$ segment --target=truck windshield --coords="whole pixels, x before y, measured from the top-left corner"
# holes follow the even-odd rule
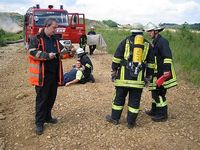
[[[68,26],[69,22],[68,24],[68,18],[66,12],[45,11],[35,11],[34,16],[34,21],[36,26],[44,26],[45,22],[46,19],[49,18],[54,18],[59,22],[57,23],[61,26]]]

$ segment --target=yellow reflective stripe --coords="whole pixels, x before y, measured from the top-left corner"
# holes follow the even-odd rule
[[[157,57],[155,55],[155,70],[157,73]]]
[[[115,86],[131,87],[136,88],[143,88],[144,86],[144,81],[140,81],[126,80],[117,80],[119,79],[115,80]]]
[[[125,66],[122,66],[120,72],[120,80],[124,80],[125,74]]]
[[[144,45],[143,58],[142,56],[143,63],[145,61],[148,53],[149,47],[149,43],[145,42]]]
[[[162,63],[170,63],[171,64],[172,63],[172,59],[167,58],[163,60],[165,61]]]
[[[137,81],[142,81],[142,71],[140,71],[137,78]]]
[[[147,63],[147,67],[153,69],[155,68],[155,64]]]
[[[127,38],[126,42],[124,55],[124,59],[127,60],[128,60],[128,59],[130,52],[130,42]]]
[[[167,101],[163,102],[163,100],[161,96],[159,96],[160,103],[156,103],[156,107],[163,107],[167,105]]]
[[[116,96],[116,89],[115,91],[112,98],[112,101],[113,103]]]
[[[173,63],[171,65],[171,69],[172,73],[171,71],[172,75],[173,80],[175,78],[176,80],[176,75]]]
[[[112,61],[115,63],[119,63],[117,64],[121,63],[121,59],[119,58],[113,57]]]
[[[139,109],[131,108],[133,107],[128,106],[128,111],[129,111],[133,113],[138,113],[139,111]]]
[[[113,102],[112,107],[112,109],[117,110],[122,110],[123,108],[123,106],[121,106],[115,105]]]
[[[155,90],[156,88],[156,83],[157,77],[153,77],[153,83],[152,81],[149,85],[149,89],[151,90]]]
[[[91,65],[87,63],[85,66],[89,68],[91,68]]]
[[[170,84],[170,83],[178,81],[175,79],[171,79],[169,80],[164,82],[164,85]]]
[[[177,82],[174,82],[167,85],[164,85],[164,88],[169,88],[177,85]]]

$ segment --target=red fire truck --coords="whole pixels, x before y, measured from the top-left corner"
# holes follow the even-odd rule
[[[54,10],[53,5],[49,5],[48,8],[44,9],[40,8],[40,7],[37,3],[37,5],[28,9],[25,15],[24,26],[24,39],[26,46],[27,49],[28,47],[28,42],[32,36],[36,35],[38,33],[39,29],[44,27],[45,21],[49,17],[58,19],[57,20],[59,25],[56,31],[56,35],[59,36],[60,39],[65,40],[71,41],[71,43],[77,43],[81,44],[80,41],[85,41],[80,39],[86,36],[85,17],[86,16],[82,13],[70,13],[66,10],[63,9],[63,5],[61,5],[59,9],[55,9]]]

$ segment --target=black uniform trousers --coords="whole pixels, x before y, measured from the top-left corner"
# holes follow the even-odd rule
[[[166,89],[162,86],[158,87],[156,87],[156,90],[152,90],[152,97],[154,101],[155,99],[155,103],[152,103],[152,106],[155,105],[154,108],[156,107],[156,115],[160,115],[164,116],[162,115],[167,115],[167,105],[163,105],[162,107],[162,105],[159,107],[156,106],[157,104],[161,104],[166,103],[166,97],[167,89]]]
[[[91,55],[92,55],[95,49],[96,49],[96,45],[89,45],[90,56]]]
[[[139,109],[141,97],[142,91],[142,89],[137,88],[121,87],[116,87],[116,95],[114,99],[113,104],[119,106],[124,106],[126,97],[129,92],[128,104],[128,107],[135,109]],[[127,120],[128,124],[133,124],[136,120],[138,113],[134,113],[128,110]],[[121,110],[117,110],[112,107],[112,113],[111,117],[115,120],[119,120],[121,116],[121,114],[123,110],[123,107]]]
[[[58,85],[57,80],[58,78],[56,74],[52,73],[46,73],[45,76],[44,81],[44,85],[43,87],[37,86],[35,86],[36,94],[37,94],[36,99],[36,107],[35,124],[38,125],[43,125],[45,121],[50,120],[52,116],[51,113],[51,111],[53,107],[56,97],[57,93],[57,89]]]

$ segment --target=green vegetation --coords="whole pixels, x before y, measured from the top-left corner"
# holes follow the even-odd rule
[[[165,38],[169,40],[169,43],[172,50],[174,62],[178,78],[179,79],[183,79],[193,83],[195,85],[200,86],[200,44],[199,40],[200,38],[200,34],[196,33],[190,32],[188,26],[182,25],[182,27],[176,32],[165,31],[160,33],[165,37]],[[103,36],[107,44],[107,49],[110,54],[114,53],[120,41],[131,33],[128,31],[113,29],[109,29],[105,30],[101,29],[97,29],[97,33],[101,33]],[[145,37],[147,36],[145,33]]]
[[[200,34],[198,33],[194,33],[190,32],[188,27],[183,25],[181,29],[178,31],[174,33],[167,31],[168,32],[163,32],[163,36],[164,36],[168,39],[173,52],[174,62],[175,60],[175,65],[176,69],[178,72],[179,77],[183,78],[199,86],[200,84],[200,59],[200,44],[199,40],[200,38]]]
[[[1,29],[0,30],[0,47],[3,46],[5,46],[6,45],[4,37],[5,35],[5,31]]]
[[[102,22],[110,27],[117,27],[119,25],[117,23],[111,20],[103,20]]]
[[[0,46],[5,46],[7,41],[15,41],[23,38],[23,33],[21,32],[17,33],[13,33],[7,32],[1,29],[0,30]]]

